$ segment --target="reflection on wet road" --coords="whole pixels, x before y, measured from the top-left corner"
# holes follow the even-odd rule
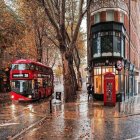
[[[52,115],[45,120],[41,126],[36,127],[32,130],[31,130],[19,138],[19,139],[28,140],[40,140],[38,139],[47,140],[93,140],[91,139],[98,140],[123,140],[138,137],[140,136],[140,117],[138,116],[124,116],[123,114],[121,117],[117,107],[117,105],[114,109],[114,107],[104,107],[102,102],[93,102],[91,99],[90,102],[87,102],[87,95],[85,93],[79,94],[78,95],[78,99],[76,103],[58,104],[54,104],[53,107],[53,111]]]
[[[47,99],[44,101],[33,103],[17,103],[15,104],[13,103],[7,107],[5,107],[1,108],[0,113],[0,140],[5,140],[12,137],[13,136],[19,133],[25,129],[26,129],[31,125],[42,119],[46,114],[45,114],[47,111],[48,103]]]
[[[0,109],[1,114],[0,115],[0,140],[5,140],[9,139],[10,140],[14,139],[23,140],[66,140],[122,140],[131,139],[135,140],[140,138],[140,115],[138,111],[138,106],[140,105],[139,98],[136,98],[139,100],[133,101],[130,105],[129,103],[121,104],[121,112],[118,112],[118,104],[114,107],[108,107],[103,105],[103,102],[95,101],[91,98],[89,102],[87,100],[87,96],[86,92],[79,93],[77,95],[77,101],[72,103],[65,103],[62,101],[61,103],[53,102],[52,107],[52,114],[50,114],[49,109],[49,99],[46,99],[39,102],[31,103],[18,103],[14,104],[14,103],[9,106]],[[137,113],[137,115],[133,115],[133,113]]]

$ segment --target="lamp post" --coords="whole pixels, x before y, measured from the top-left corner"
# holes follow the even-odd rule
[[[130,50],[131,46],[130,48],[131,44],[131,0],[129,0],[129,8],[128,6],[129,10],[129,63],[130,61]],[[128,98],[129,100],[129,95],[130,89],[129,85],[130,81],[130,74],[129,76],[130,72],[128,75]]]
[[[130,48],[131,36],[131,0],[129,0],[129,62],[130,60]]]

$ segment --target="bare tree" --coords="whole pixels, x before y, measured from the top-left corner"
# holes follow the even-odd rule
[[[77,4],[78,10],[77,23],[75,24],[75,28],[72,29],[73,31],[72,35],[70,37],[69,35],[66,28],[66,15],[68,7],[68,1],[66,0],[38,0],[43,7],[44,7],[45,13],[52,25],[55,31],[57,40],[58,40],[59,44],[59,47],[58,45],[61,55],[62,59],[63,71],[64,85],[64,89],[65,101],[68,102],[72,101],[74,100],[74,96],[76,93],[76,77],[75,72],[73,66],[73,50],[74,50],[76,45],[75,45],[77,38],[79,30],[83,17],[86,12],[88,5],[89,7],[90,1],[89,2],[85,8],[84,1],[85,0],[80,0],[76,2]],[[72,22],[71,20],[70,22]]]

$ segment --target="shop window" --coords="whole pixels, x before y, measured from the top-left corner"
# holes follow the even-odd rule
[[[101,73],[101,67],[98,67],[94,68],[94,75],[100,75]]]
[[[107,67],[106,70],[106,72],[112,72],[112,67]]]
[[[102,75],[102,93],[104,93],[104,75]]]
[[[116,93],[120,92],[119,91],[119,86],[118,85],[119,81],[118,78],[119,80],[118,75],[115,75],[115,81]]]
[[[97,70],[98,69],[94,68],[94,75],[97,75]]]
[[[124,75],[121,75],[121,82],[120,91],[123,92],[124,90]]]
[[[114,11],[107,11],[106,14],[106,21],[114,21]]]
[[[101,79],[101,75],[97,76],[94,76],[94,81],[95,93],[101,93],[102,92]]]
[[[95,24],[100,22],[100,14],[98,13],[97,12],[94,16],[94,22]]]
[[[102,74],[105,74],[105,67],[102,67]]]

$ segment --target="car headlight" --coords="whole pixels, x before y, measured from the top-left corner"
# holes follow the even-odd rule
[[[14,96],[14,95],[12,95],[11,97],[13,100]]]
[[[31,94],[30,96],[29,94],[28,98],[32,98]]]

